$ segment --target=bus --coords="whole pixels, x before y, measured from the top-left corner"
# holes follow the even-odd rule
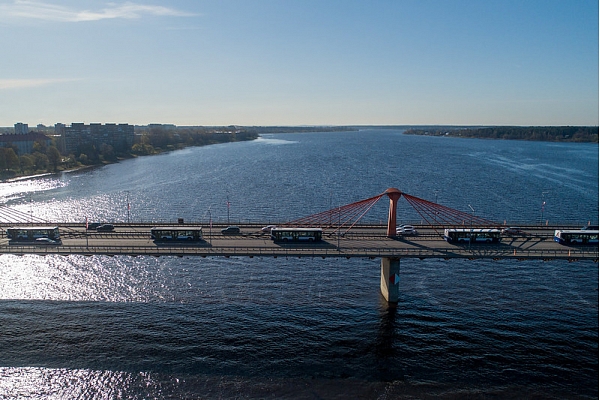
[[[465,228],[447,229],[444,230],[444,239],[450,243],[459,243],[463,242],[466,243],[498,243],[501,239],[501,229],[481,228],[473,229]]]
[[[271,229],[271,239],[276,242],[318,242],[322,240],[322,234],[323,232],[321,228],[295,228],[275,227]]]
[[[155,227],[151,228],[151,236],[153,240],[158,241],[199,241],[203,240],[202,233],[202,227],[184,226],[166,226],[164,227]]]
[[[554,240],[559,243],[563,245],[567,245],[571,244],[575,245],[579,244],[584,245],[598,245],[599,241],[599,230],[555,230],[554,236]]]
[[[38,239],[44,238],[49,239],[55,241],[60,241],[60,237],[59,228],[56,226],[34,226],[32,227],[11,227],[6,229],[7,236],[11,241],[18,242],[34,242]]]

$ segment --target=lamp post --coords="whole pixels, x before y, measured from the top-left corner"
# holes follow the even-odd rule
[[[440,224],[438,220],[437,219],[438,214],[439,216],[438,206],[437,208],[438,202],[438,189],[436,189],[434,190],[435,198],[435,203],[436,207],[435,216],[436,224]]]
[[[540,222],[543,227],[544,224],[544,211],[546,203],[544,198],[545,194],[547,194],[551,191],[543,191],[542,194],[541,214],[541,220]]]
[[[212,224],[211,211],[210,206],[208,210],[209,218],[209,243],[212,244]]]
[[[475,210],[473,208],[469,203],[468,206],[471,210],[472,211],[470,223],[471,229],[470,229],[471,231],[469,239],[469,250],[471,247],[471,242],[473,239],[473,219]]]
[[[127,222],[129,225],[130,221],[130,208],[129,195],[129,191],[126,192],[127,210]]]
[[[227,195],[227,201],[226,199],[227,207],[227,222],[229,226],[230,220],[230,205],[229,198]]]
[[[337,246],[339,252],[340,250],[340,243],[341,225],[341,206],[338,206],[338,219],[337,238]]]

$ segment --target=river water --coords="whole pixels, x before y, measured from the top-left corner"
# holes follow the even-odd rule
[[[198,258],[15,256],[0,257],[0,398],[305,398],[553,398],[598,398],[598,264],[588,261],[401,260],[400,303],[390,308],[379,293],[379,259]],[[207,146],[134,159],[90,170],[0,184],[0,202],[33,218],[55,221],[175,222],[178,218],[207,225],[209,220],[221,222],[278,222],[291,220],[377,195],[390,188],[509,225],[532,223],[598,224],[598,145],[483,140],[402,135],[398,130],[366,130],[357,132],[265,135],[254,141]],[[398,218],[402,222],[419,222],[419,215],[401,199]],[[387,202],[381,201],[364,218],[379,223],[387,217]]]

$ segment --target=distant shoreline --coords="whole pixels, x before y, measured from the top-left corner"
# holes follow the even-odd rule
[[[575,127],[567,126],[531,127],[504,126],[500,127],[444,127],[418,128],[409,128],[403,134],[412,135],[439,136],[469,138],[500,140],[514,140],[556,142],[599,143],[599,127]]]
[[[270,126],[253,126],[249,127],[237,126],[241,131],[259,134],[320,132],[325,133],[332,132],[355,131],[375,129],[390,130],[404,130],[403,134],[412,135],[436,136],[498,140],[517,140],[551,142],[566,142],[599,143],[599,126],[593,126],[468,126],[446,125],[341,125],[339,126]]]

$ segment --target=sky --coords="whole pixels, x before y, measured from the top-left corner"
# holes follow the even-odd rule
[[[0,127],[19,123],[53,125],[58,122],[200,125],[524,125],[599,125],[599,0],[167,0],[105,1],[93,0],[0,0]]]

